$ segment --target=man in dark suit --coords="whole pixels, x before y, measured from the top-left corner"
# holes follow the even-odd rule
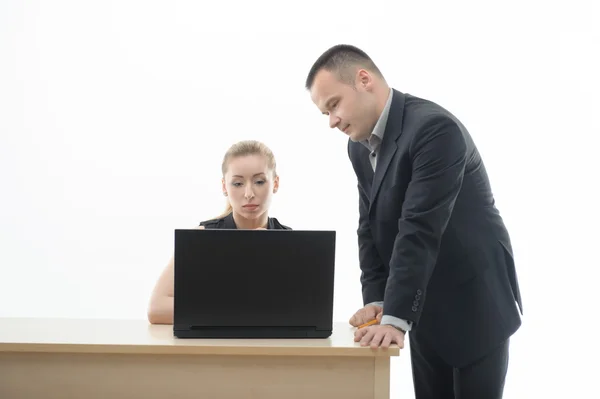
[[[364,305],[350,320],[351,325],[358,326],[373,319],[381,320],[379,324],[357,329],[354,340],[375,348],[396,343],[403,348],[405,334],[409,332],[414,385],[417,399],[433,398],[488,399],[501,398],[508,365],[509,339],[521,325],[522,308],[509,234],[497,209],[484,165],[476,147],[465,126],[451,113],[435,103],[390,88],[378,68],[365,52],[353,46],[337,45],[324,52],[312,66],[306,81],[312,100],[329,119],[330,128],[337,128],[349,136],[348,154],[358,180],[359,206],[358,241],[363,301]]]

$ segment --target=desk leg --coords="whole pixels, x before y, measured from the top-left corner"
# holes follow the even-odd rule
[[[374,390],[373,395],[373,399],[390,399],[390,357],[375,357],[373,361],[374,363],[374,371],[373,386]]]

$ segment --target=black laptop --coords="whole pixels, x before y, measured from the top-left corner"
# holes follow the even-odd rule
[[[335,249],[336,231],[193,229],[176,229],[175,234],[174,267],[174,336],[181,338],[326,338],[332,334]]]

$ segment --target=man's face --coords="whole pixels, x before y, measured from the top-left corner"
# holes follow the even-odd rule
[[[348,136],[353,141],[358,142],[369,138],[378,119],[375,96],[372,92],[373,81],[371,75],[366,71],[362,69],[357,70],[354,85],[350,85],[339,80],[336,74],[323,69],[316,74],[310,91],[312,100],[322,113],[329,116],[329,124],[331,128],[337,128]]]

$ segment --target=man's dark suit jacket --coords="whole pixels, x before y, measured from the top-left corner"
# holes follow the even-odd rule
[[[350,141],[348,147],[349,156],[358,179],[360,217],[358,233],[361,279],[364,304],[384,300],[384,315],[391,315],[412,322],[413,328],[433,346],[444,360],[455,367],[465,365],[482,356],[512,335],[520,327],[522,307],[509,235],[496,207],[486,171],[477,149],[466,128],[452,114],[435,103],[394,90],[391,106],[374,174],[369,158],[370,152],[363,144]]]

